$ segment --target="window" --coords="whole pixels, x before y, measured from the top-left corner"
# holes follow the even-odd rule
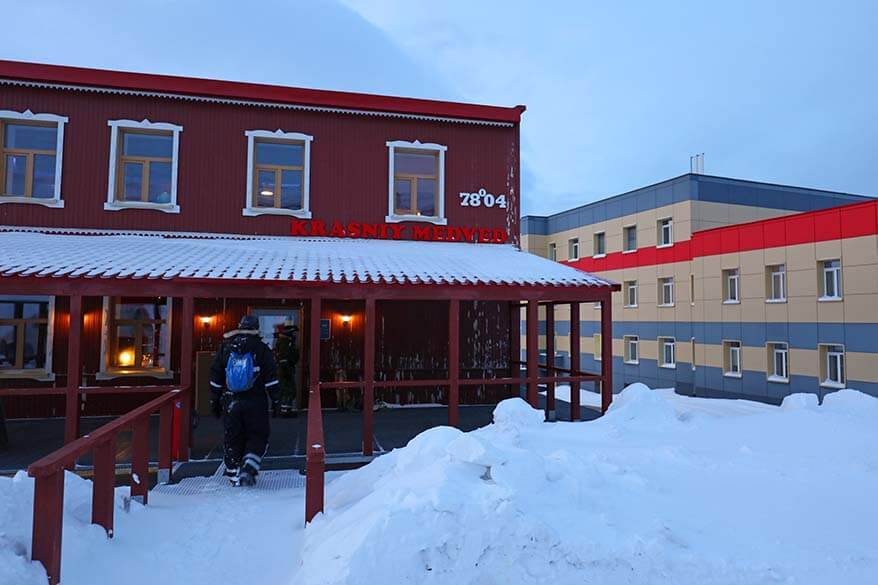
[[[766,302],[784,302],[786,299],[786,288],[785,265],[781,264],[767,267],[766,272],[766,282],[767,288],[766,293]]]
[[[51,361],[54,302],[53,297],[9,296],[0,296],[0,377],[24,377],[51,378]]]
[[[568,241],[568,260],[579,260],[579,238],[573,238]]]
[[[694,371],[696,370],[696,342],[694,336],[690,340],[691,364],[691,370]]]
[[[732,377],[742,377],[741,343],[738,341],[723,341],[724,357],[724,375]]]
[[[279,129],[275,131],[251,130],[245,132],[248,144],[247,166],[249,179],[246,192],[245,205],[242,212],[243,216],[272,215],[287,215],[306,219],[311,217],[309,202],[310,178],[310,148],[313,137],[302,133],[285,132]]]
[[[64,206],[60,189],[64,127],[68,118],[52,114],[34,114],[28,110],[22,113],[0,109],[0,182],[0,203],[30,203],[59,208]]]
[[[695,306],[695,278],[694,274],[690,274],[689,278],[690,300],[690,305]]]
[[[769,370],[768,381],[773,382],[783,382],[785,383],[789,381],[789,358],[788,345],[785,343],[768,343],[768,352]]]
[[[625,307],[634,308],[638,306],[638,287],[636,279],[635,281],[627,281],[624,283],[625,289]]]
[[[723,270],[724,303],[731,304],[740,303],[740,292],[739,287],[740,277],[738,269]]]
[[[657,247],[671,246],[673,243],[673,235],[672,218],[666,218],[658,220],[657,225],[658,242]]]
[[[674,305],[674,280],[672,276],[658,279],[658,291],[659,307],[669,307]]]
[[[602,358],[602,338],[601,334],[594,334],[593,337],[594,347],[593,356],[596,361],[600,361]]]
[[[446,147],[438,144],[426,144],[418,142],[393,141],[387,143],[389,150],[389,213],[385,220],[389,222],[414,221],[424,221],[442,225],[446,224],[444,204],[444,166]]]
[[[845,351],[843,345],[831,344],[819,345],[820,360],[821,362],[821,385],[825,386],[838,388],[845,386]]]
[[[636,225],[632,225],[623,227],[623,252],[632,252],[637,250],[637,234]]]
[[[556,243],[549,243],[548,246],[548,259],[555,261],[557,260],[557,247]]]
[[[639,357],[638,346],[639,340],[638,336],[623,336],[624,354],[624,361],[628,364],[639,364]]]
[[[828,260],[820,263],[822,270],[822,275],[821,296],[819,300],[836,300],[842,298],[842,292],[841,269],[840,260]]]
[[[105,325],[103,351],[106,368],[105,375],[134,374],[150,374],[169,375],[171,299],[162,298],[140,298],[126,297],[110,299],[105,298],[104,321]]]
[[[180,209],[177,203],[177,179],[180,126],[166,123],[153,123],[147,120],[136,122],[128,120],[115,120],[107,123],[111,128],[110,163],[108,197],[103,209],[112,211],[130,208],[141,208],[154,209],[170,213],[179,213]]]
[[[667,368],[676,368],[675,349],[675,338],[661,337],[658,340],[660,355],[660,367]]]
[[[606,255],[606,249],[605,232],[598,232],[600,233],[595,233],[593,238],[594,242],[594,250],[593,257],[601,257]]]

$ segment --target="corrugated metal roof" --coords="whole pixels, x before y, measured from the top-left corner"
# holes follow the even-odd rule
[[[473,285],[610,286],[613,282],[519,250],[511,245],[347,239],[333,238],[255,237],[248,239],[233,239],[214,234],[187,235],[152,232],[66,235],[55,233],[38,233],[27,229],[1,228],[9,231],[0,232],[0,275],[87,278],[120,278],[253,280],[354,283],[385,283]]]

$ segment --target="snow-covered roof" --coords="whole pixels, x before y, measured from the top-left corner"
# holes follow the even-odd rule
[[[0,227],[0,276],[132,278],[182,278],[360,283],[404,283],[413,284],[607,286],[615,283],[519,250],[511,245],[408,241],[362,240],[331,238],[255,237],[234,239],[214,234],[186,235],[154,232],[69,234],[39,233],[30,228]]]

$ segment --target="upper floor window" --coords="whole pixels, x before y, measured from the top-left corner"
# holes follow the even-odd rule
[[[606,255],[606,251],[605,232],[599,232],[594,234],[593,238],[594,246],[594,250],[593,257],[601,257]]]
[[[658,343],[660,352],[659,359],[659,366],[665,368],[676,368],[675,338],[662,337],[658,339]]]
[[[820,300],[837,300],[842,298],[842,281],[840,260],[835,259],[820,262],[820,267],[822,272],[822,276],[820,290]]]
[[[46,378],[51,377],[52,325],[54,304],[52,297],[28,297],[0,296],[0,377],[29,377]]]
[[[637,230],[636,225],[632,225],[623,227],[623,252],[632,252],[637,250]]]
[[[0,185],[0,203],[33,203],[51,207],[64,207],[60,192],[64,126],[68,119],[54,114],[34,114],[30,111],[20,112],[0,110]]]
[[[579,260],[579,238],[573,238],[568,241],[568,260]]]
[[[387,143],[389,150],[389,213],[385,220],[389,222],[412,221],[424,221],[442,225],[446,225],[444,194],[444,164],[447,147],[436,144],[425,144],[418,142],[393,141]]]
[[[740,303],[740,275],[738,269],[723,270],[724,303]]]
[[[627,281],[624,283],[625,303],[624,307],[633,308],[638,307],[638,289],[637,280]]]
[[[785,265],[781,264],[767,267],[766,272],[766,302],[782,302],[786,300],[786,284]]]
[[[639,364],[639,336],[623,336],[623,342],[624,354],[623,358],[625,363],[632,364]]]
[[[666,277],[658,279],[658,297],[659,301],[658,306],[663,307],[668,307],[673,306],[675,302],[674,287],[674,277]]]
[[[105,298],[103,348],[105,368],[102,377],[131,374],[169,376],[171,302],[169,298]]]
[[[288,215],[307,219],[311,217],[309,196],[310,186],[310,147],[313,137],[306,134],[278,131],[252,130],[244,132],[248,142],[247,172],[248,177],[247,190],[243,215],[252,216],[265,214]]]
[[[110,162],[108,197],[103,209],[113,211],[128,208],[155,209],[171,213],[179,213],[180,209],[177,203],[177,181],[180,126],[166,123],[155,123],[148,121],[115,120],[107,122],[111,129]]]
[[[820,361],[820,373],[821,385],[832,387],[844,387],[845,383],[845,351],[843,345],[831,344],[821,344],[819,347]]]
[[[660,247],[665,246],[669,246],[673,244],[673,225],[671,217],[658,220],[657,224],[658,242],[657,246]]]
[[[768,381],[789,383],[789,352],[788,343],[774,342],[767,344],[769,365],[768,372]]]
[[[557,244],[553,242],[548,244],[547,254],[549,259],[553,261],[557,260]]]

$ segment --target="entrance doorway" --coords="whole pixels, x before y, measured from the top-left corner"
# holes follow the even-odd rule
[[[296,354],[302,357],[302,311],[300,307],[254,308],[250,313],[258,319],[260,336],[265,344],[275,352],[275,358],[280,359],[277,354],[278,336],[285,324],[289,323],[296,327],[298,331],[295,336]],[[296,392],[295,407],[300,410],[303,408],[303,390],[302,363],[300,357],[299,362],[295,365],[294,376]],[[283,375],[279,371],[279,376]]]

